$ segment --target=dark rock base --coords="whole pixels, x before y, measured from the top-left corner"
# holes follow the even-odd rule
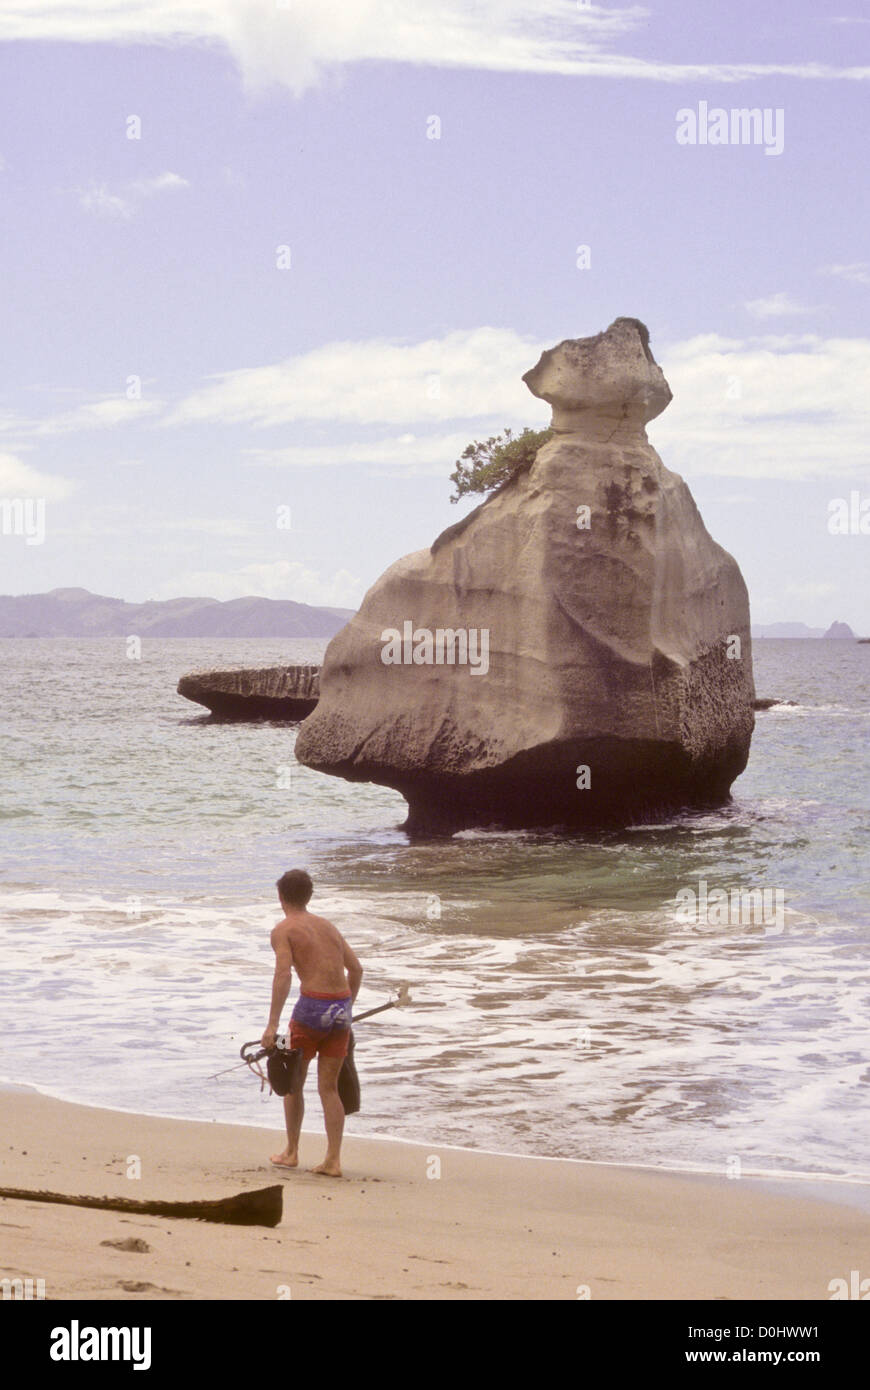
[[[583,829],[617,828],[658,819],[685,810],[709,809],[728,802],[732,783],[744,769],[748,758],[748,741],[724,750],[716,758],[693,762],[676,744],[672,749],[659,743],[606,738],[549,747],[518,756],[500,768],[459,776],[396,775],[387,782],[383,768],[360,764],[353,767],[326,767],[318,769],[354,781],[378,782],[400,792],[408,802],[409,814],[402,827],[413,838],[447,835],[475,827],[522,829],[561,827]],[[589,787],[577,787],[580,767],[589,767]]]
[[[244,696],[212,693],[206,698],[203,694],[187,697],[209,709],[214,717],[229,721],[258,721],[271,720],[301,722],[313,711],[317,703],[316,699],[271,698],[263,696]]]

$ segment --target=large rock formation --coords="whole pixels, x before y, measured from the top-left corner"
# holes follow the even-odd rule
[[[485,824],[593,826],[653,817],[676,808],[720,803],[746,763],[755,720],[747,590],[735,560],[710,538],[684,481],[665,467],[646,438],[644,425],[666,407],[672,394],[650,351],[648,330],[637,320],[622,317],[595,338],[563,341],[523,377],[533,393],[552,404],[555,434],[532,463],[427,549],[401,559],[369,590],[359,612],[329,645],[322,670],[320,703],[300,729],[295,755],[313,769],[396,788],[409,802],[408,830],[419,832]]]
[[[315,665],[241,669],[222,671],[207,670],[191,672],[180,678],[177,688],[178,694],[207,708],[215,715],[225,719],[248,720],[252,719],[301,720],[311,713],[318,701],[320,668]]]

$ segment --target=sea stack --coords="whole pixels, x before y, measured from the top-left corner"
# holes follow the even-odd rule
[[[824,634],[824,639],[832,640],[848,640],[853,641],[857,640],[855,634],[849,625],[840,621],[834,621]]]
[[[755,718],[747,589],[735,560],[711,539],[685,482],[665,467],[646,437],[645,425],[667,407],[672,393],[650,350],[647,327],[634,318],[618,318],[604,333],[554,346],[523,378],[532,393],[552,405],[554,435],[527,467],[426,549],[395,562],[368,592],[358,613],[329,644],[321,672],[319,704],[300,729],[295,754],[304,765],[354,781],[369,781],[396,788],[408,801],[407,830],[418,835],[483,825],[592,827],[647,820],[679,809],[720,804],[746,764]]]

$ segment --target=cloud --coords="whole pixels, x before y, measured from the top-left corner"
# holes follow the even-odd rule
[[[735,82],[770,76],[823,79],[867,80],[870,67],[839,68],[814,61],[791,63],[675,63],[645,60],[614,51],[614,46],[642,29],[651,13],[643,6],[579,6],[575,0],[413,0],[48,0],[5,0],[0,11],[0,39],[44,39],[89,42],[208,42],[228,48],[250,88],[281,84],[298,95],[319,83],[326,74],[356,62],[379,61],[494,71],[613,77],[683,83],[698,80]]]
[[[148,197],[164,191],[189,187],[189,181],[176,173],[170,171],[166,171],[158,175],[146,179],[134,180],[129,185],[131,192],[137,197]]]
[[[140,204],[146,199],[163,192],[189,187],[188,181],[170,170],[150,178],[128,181],[116,192],[111,191],[105,184],[93,185],[88,189],[78,189],[80,207],[85,211],[109,218],[128,220],[134,216]]]
[[[98,503],[92,496],[84,513],[78,513],[74,524],[64,528],[53,526],[53,534],[86,537],[140,538],[144,536],[159,536],[167,543],[160,548],[166,553],[170,548],[168,538],[170,534],[183,537],[208,535],[233,539],[249,536],[252,529],[249,523],[229,518],[192,516],[170,517],[163,511],[152,515],[144,514],[142,506],[125,503]],[[184,553],[183,547],[172,540],[173,553]]]
[[[447,474],[473,434],[498,433],[507,425],[543,427],[550,421],[548,407],[530,396],[520,377],[538,358],[542,345],[507,330],[480,327],[411,346],[375,340],[331,344],[280,364],[226,373],[185,399],[161,423],[238,425],[252,430],[322,420],[346,435],[348,426],[394,425],[397,433],[328,443],[293,443],[278,447],[243,446],[244,456],[252,465],[309,467],[358,464],[374,471]],[[669,466],[691,475],[774,478],[865,475],[869,407],[866,386],[870,368],[870,339],[825,339],[815,334],[765,335],[730,340],[712,333],[673,345],[660,359],[676,397],[664,415],[650,425],[650,434]]]
[[[112,396],[99,401],[82,405],[73,410],[24,427],[26,431],[36,435],[59,435],[88,430],[114,428],[120,425],[132,422],[154,413],[160,409],[160,402]]]
[[[269,427],[308,420],[365,424],[406,424],[496,416],[511,419],[541,415],[541,405],[532,399],[519,377],[538,359],[542,346],[509,330],[486,327],[452,332],[442,338],[409,345],[381,339],[334,343],[276,364],[227,372],[181,402],[167,419],[166,424],[209,422]]]
[[[814,311],[809,308],[797,302],[786,292],[780,292],[772,295],[754,300],[745,301],[745,307],[752,316],[761,319],[806,314]]]
[[[229,518],[201,517],[186,516],[178,519],[162,517],[153,522],[145,523],[140,529],[152,530],[162,533],[169,531],[176,531],[227,537],[240,537],[250,535],[251,527],[249,523]]]
[[[111,395],[95,401],[87,402],[63,413],[42,418],[27,417],[8,412],[0,413],[0,433],[15,438],[15,447],[25,449],[34,447],[28,441],[39,436],[57,436],[84,431],[110,429],[131,423],[155,414],[163,408],[163,402],[158,399],[143,400],[138,398],[129,399],[125,396]],[[119,465],[138,464],[142,460],[127,458],[119,460]]]
[[[21,449],[16,434],[32,438],[116,427],[141,421],[161,427],[238,427],[234,445],[250,468],[358,466],[374,473],[447,475],[470,440],[525,425],[541,429],[549,423],[549,407],[531,396],[520,378],[557,335],[542,344],[506,329],[480,327],[409,345],[380,339],[332,343],[278,363],[223,373],[169,408],[163,401],[106,397],[41,421],[0,418],[0,430]],[[691,477],[866,479],[870,401],[865,384],[870,377],[870,339],[769,332],[736,338],[707,333],[655,351],[672,386],[674,401],[648,432],[667,465]],[[258,430],[280,429],[278,442],[258,443]],[[196,433],[197,447],[207,448],[203,435]]]
[[[791,583],[784,586],[783,593],[788,596],[803,599],[810,599],[818,597],[827,597],[840,592],[840,586],[827,581]]]
[[[103,216],[127,219],[133,215],[133,206],[128,200],[109,192],[105,185],[93,186],[87,190],[80,190],[79,195],[79,205],[83,210],[96,213]]]
[[[21,461],[17,456],[0,452],[0,498],[42,498],[48,501],[63,501],[72,494],[78,484],[71,480],[55,475],[44,474]]]
[[[844,279],[851,283],[870,286],[870,261],[861,261],[848,264],[834,264],[820,268],[820,273]]]
[[[659,356],[675,398],[665,413],[648,426],[651,440],[667,465],[688,476],[720,476],[777,479],[866,477],[870,403],[865,385],[870,375],[870,338],[825,339],[813,334],[728,339],[706,334],[676,345]]]
[[[252,464],[280,467],[366,466],[372,472],[401,473],[405,475],[432,474],[443,477],[447,464],[451,468],[470,441],[469,431],[460,433],[425,435],[406,434],[369,441],[355,441],[329,445],[299,445],[276,449],[248,449],[243,452]]]
[[[253,563],[232,571],[189,571],[166,582],[159,591],[168,598],[187,593],[202,593],[223,600],[252,596],[287,600],[319,606],[353,608],[358,607],[364,592],[363,582],[343,569],[327,578],[307,568],[300,562],[278,561],[269,563]]]

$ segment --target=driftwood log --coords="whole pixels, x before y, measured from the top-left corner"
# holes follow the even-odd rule
[[[222,1199],[185,1201],[165,1201],[110,1197],[79,1196],[43,1191],[0,1187],[0,1197],[166,1217],[187,1218],[227,1224],[276,1227],[282,1219],[283,1189],[281,1185],[273,1185],[266,1188],[239,1193]]]

